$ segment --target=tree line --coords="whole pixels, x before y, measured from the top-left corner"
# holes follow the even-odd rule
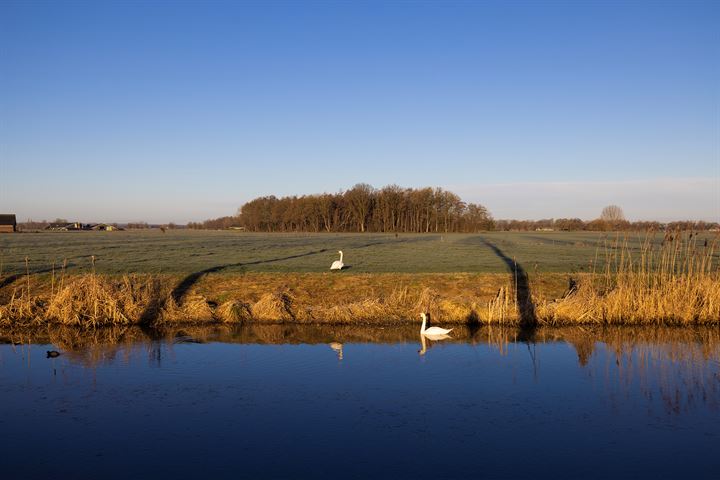
[[[495,220],[495,229],[499,231],[536,231],[540,230],[567,231],[669,231],[679,230],[703,231],[720,229],[720,225],[716,222],[694,221],[678,221],[668,222],[648,221],[606,220],[601,218],[585,221],[578,218],[554,218],[537,220]]]
[[[568,218],[521,221],[517,220],[500,220],[496,222],[496,229],[507,231],[525,231],[548,230],[571,231],[634,231],[687,230],[702,231],[718,229],[719,225],[713,222],[695,221],[680,221],[665,223],[654,221],[639,221],[631,222],[626,220],[622,208],[617,205],[609,205],[603,208],[599,218],[589,221],[584,221],[578,218]]]
[[[363,183],[340,193],[281,197],[267,196],[257,198],[241,206],[235,215],[188,223],[186,228],[221,230],[235,228],[257,232],[378,232],[401,233],[441,233],[460,232],[469,233],[492,230],[503,231],[535,231],[542,230],[565,231],[663,231],[686,230],[697,231],[720,230],[720,223],[704,221],[676,221],[664,223],[653,221],[627,221],[620,206],[610,205],[602,210],[599,218],[588,221],[577,218],[567,218],[532,220],[494,219],[486,208],[479,204],[463,202],[457,194],[440,188],[407,188],[391,185],[378,189]],[[184,228],[176,224],[151,225],[143,221],[112,225],[130,229],[144,229],[159,227],[165,229]],[[27,220],[17,224],[20,231],[42,230],[52,222]],[[66,219],[56,219],[54,223],[67,223]]]
[[[456,194],[439,188],[423,188],[419,189],[403,188],[393,185],[378,189],[366,184],[359,184],[349,190],[333,194],[278,197],[272,196],[259,197],[241,206],[235,216],[228,216],[187,224],[190,229],[219,229],[240,228],[248,231],[263,232],[394,232],[398,233],[504,231],[535,231],[542,230],[565,231],[613,231],[686,230],[703,231],[720,229],[720,225],[716,222],[694,221],[678,221],[663,223],[655,221],[627,221],[621,207],[610,204],[602,210],[599,218],[587,221],[579,218],[555,218],[536,220],[494,219],[483,205],[463,202]]]
[[[393,184],[377,190],[368,184],[360,183],[345,192],[285,197],[265,196],[254,199],[241,206],[236,217],[224,217],[203,222],[187,224],[189,228],[222,228],[241,227],[249,231],[260,232],[354,232],[425,233],[474,232],[494,229],[494,223],[491,215],[485,207],[479,204],[463,202],[455,193],[439,188],[403,188]]]

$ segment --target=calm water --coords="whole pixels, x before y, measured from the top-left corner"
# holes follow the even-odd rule
[[[29,478],[248,477],[364,478],[483,477],[716,477],[720,471],[720,331],[716,329],[665,329],[543,330],[531,332],[456,329],[452,339],[422,345],[414,328],[354,328],[264,326],[220,331],[200,328],[157,332],[118,328],[82,335],[72,330],[0,333],[0,454],[2,478]],[[46,358],[48,349],[62,352],[58,358]]]

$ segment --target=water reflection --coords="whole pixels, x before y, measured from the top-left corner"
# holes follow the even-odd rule
[[[416,326],[247,325],[240,327],[187,326],[157,330],[123,327],[84,331],[68,328],[0,331],[0,425],[10,442],[3,453],[17,460],[17,469],[10,464],[10,478],[70,469],[87,478],[110,462],[118,468],[111,477],[134,477],[160,474],[187,477],[210,473],[222,477],[267,477],[320,476],[339,468],[351,477],[476,477],[480,463],[483,474],[492,477],[541,476],[555,474],[559,465],[572,477],[609,477],[620,471],[630,476],[701,476],[719,465],[714,451],[720,432],[720,333],[717,328],[568,328],[527,331],[493,327],[455,327],[452,337],[432,340],[418,334]],[[450,462],[432,457],[436,452],[449,452]],[[38,432],[53,431],[51,442]],[[427,415],[433,411],[444,412],[441,419]],[[47,359],[46,351],[60,353]],[[520,450],[524,461],[516,462]]]
[[[342,360],[343,358],[343,344],[338,342],[332,342],[328,345],[332,350],[336,352],[338,360]]]
[[[621,398],[629,389],[639,389],[647,399],[660,399],[668,411],[681,413],[699,402],[717,408],[720,403],[720,331],[716,328],[688,328],[634,327],[598,328],[575,327],[527,331],[504,328],[476,328],[457,326],[452,335],[434,336],[420,335],[418,352],[422,357],[438,342],[445,344],[486,345],[501,356],[506,356],[510,345],[524,346],[535,377],[543,373],[543,355],[537,351],[538,345],[569,345],[576,353],[578,366],[593,378],[603,380],[605,389],[611,399]],[[52,345],[47,358],[63,355],[68,361],[87,367],[127,362],[134,351],[145,350],[151,364],[161,368],[164,356],[171,355],[176,345],[214,343],[272,345],[326,344],[335,352],[338,360],[343,361],[346,346],[356,344],[418,344],[418,334],[415,326],[279,325],[219,326],[188,326],[149,330],[133,326],[123,326],[90,330],[81,330],[69,327],[46,328],[35,330],[0,330],[0,342],[13,346],[13,351],[22,354],[34,344]]]
[[[198,344],[214,342],[244,344],[296,345],[325,343],[336,351],[342,350],[343,344],[360,343],[393,344],[418,343],[418,335],[415,326],[380,326],[255,324],[242,326],[196,325],[150,329],[133,326],[119,326],[87,330],[66,326],[44,327],[40,329],[0,329],[0,344],[24,345],[41,344],[53,345],[76,360],[90,365],[113,360],[120,350],[129,346],[145,345],[149,350],[180,344]],[[473,345],[486,344],[495,348],[501,356],[507,353],[508,344],[530,344],[566,343],[575,349],[579,366],[587,366],[598,345],[602,345],[615,355],[617,364],[632,362],[636,354],[642,362],[662,358],[675,362],[718,361],[720,346],[720,330],[713,327],[679,328],[671,327],[579,327],[545,328],[530,331],[510,328],[455,326],[452,335],[424,335],[431,341]],[[58,353],[51,349],[51,356]]]
[[[448,334],[441,335],[425,334],[421,334],[420,337],[421,345],[421,349],[418,353],[422,356],[426,354],[428,347],[429,343],[431,347],[433,342],[438,341],[445,340],[451,338]]]

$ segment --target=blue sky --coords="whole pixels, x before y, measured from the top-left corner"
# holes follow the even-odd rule
[[[185,222],[234,213],[243,202],[257,196],[334,192],[364,181],[373,185],[442,186],[487,206],[497,218],[596,217],[604,204],[620,203],[629,219],[720,218],[720,2],[711,2],[153,2],[4,2],[0,11],[0,210],[16,212],[21,220],[61,217],[89,221]]]

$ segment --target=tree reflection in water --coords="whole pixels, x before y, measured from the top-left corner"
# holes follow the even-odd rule
[[[717,328],[617,327],[581,327],[543,328],[530,331],[496,327],[456,326],[451,337],[442,340],[442,349],[451,346],[487,346],[503,357],[513,345],[526,344],[540,347],[530,349],[530,357],[537,374],[542,375],[542,345],[554,343],[565,343],[575,349],[579,368],[595,379],[601,379],[610,402],[620,402],[635,388],[650,402],[659,401],[667,412],[679,414],[700,404],[716,409],[720,408],[720,333]],[[240,326],[184,326],[150,330],[134,326],[119,326],[90,330],[62,327],[0,331],[0,343],[13,344],[18,352],[32,344],[50,344],[63,353],[63,357],[74,363],[89,367],[127,361],[133,352],[145,350],[152,365],[161,367],[164,356],[171,354],[179,343],[215,343],[273,345],[326,344],[335,351],[339,360],[343,360],[343,348],[350,344],[419,344],[421,356],[431,347],[418,340],[417,329],[414,325],[378,328],[378,326],[257,324]]]

